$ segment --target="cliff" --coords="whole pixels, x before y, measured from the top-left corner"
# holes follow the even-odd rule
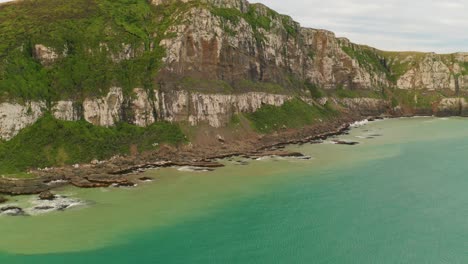
[[[291,18],[276,12],[261,4],[252,4],[243,0],[74,0],[24,0],[0,6],[0,139],[9,140],[48,113],[62,121],[86,121],[93,125],[112,128],[122,122],[143,128],[159,122],[170,122],[184,126],[208,126],[218,130],[232,124],[233,120],[240,118],[248,123],[246,130],[259,132],[258,117],[249,114],[262,110],[265,115],[279,111],[294,114],[297,109],[311,111],[314,115],[301,121],[305,125],[322,121],[323,117],[353,114],[364,116],[384,114],[403,115],[419,114],[464,115],[468,112],[464,97],[468,86],[468,53],[440,55],[432,53],[402,52],[389,52],[353,43],[326,30],[303,28]],[[277,129],[289,127],[288,122],[276,121],[265,122]],[[298,98],[302,103],[283,105]]]

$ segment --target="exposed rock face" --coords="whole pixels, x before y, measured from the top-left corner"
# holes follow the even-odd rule
[[[462,53],[456,54],[448,60],[441,55],[439,55],[432,53],[428,53],[421,58],[419,61],[412,56],[406,58],[403,63],[409,63],[415,66],[409,68],[409,70],[400,77],[397,82],[397,87],[403,89],[425,89],[432,90],[449,89],[453,90],[468,89],[467,76],[462,74],[466,71],[464,63],[468,62],[468,57],[464,56]],[[395,62],[399,64],[403,62]]]
[[[112,87],[106,97],[93,99],[86,99],[83,103],[84,119],[89,122],[95,125],[104,126],[112,126],[116,123],[121,120],[121,111],[124,98],[123,97],[122,89],[116,87]]]
[[[137,87],[134,91],[135,95],[131,103],[130,108],[133,114],[132,121],[132,123],[138,126],[144,127],[154,123],[156,121],[155,112],[156,109],[155,106],[158,102],[151,100],[149,95],[146,90]]]
[[[45,46],[41,44],[36,44],[33,51],[35,58],[39,60],[41,64],[46,66],[51,64],[59,58],[59,54],[51,48]]]
[[[189,121],[191,125],[196,125],[205,121],[213,127],[220,127],[226,125],[229,121],[233,114],[243,112],[254,112],[263,105],[269,105],[280,106],[292,98],[292,96],[252,92],[244,94],[236,95],[208,94],[192,93],[185,91],[176,91],[172,93],[162,93],[158,94],[158,103],[159,107],[156,112],[160,113],[161,119],[169,121]]]
[[[205,8],[200,7],[191,9],[186,15],[186,22],[168,29],[175,37],[163,40],[160,44],[167,49],[167,55],[164,60],[166,65],[161,76],[161,82],[170,87],[174,82],[188,76],[213,80],[223,80],[235,86],[244,80],[276,83],[286,87],[291,87],[290,79],[291,75],[299,80],[312,82],[324,88],[334,88],[338,86],[353,88],[375,89],[380,86],[389,86],[390,82],[386,78],[385,74],[379,72],[370,65],[360,65],[357,60],[351,57],[343,51],[342,46],[351,46],[355,48],[360,48],[345,39],[339,39],[330,31],[301,28],[299,24],[286,16],[270,16],[271,11],[263,5],[255,4],[250,7],[260,16],[266,17],[270,21],[269,30],[253,25],[241,16],[237,22],[230,21]]]
[[[80,112],[75,105],[77,105],[72,101],[59,101],[52,107],[52,111],[55,118],[62,120],[73,121],[79,120],[80,118]]]
[[[15,195],[22,194],[38,194],[42,192],[47,191],[50,187],[44,183],[44,179],[17,179],[1,178],[0,176],[0,193]]]
[[[292,98],[291,96],[256,92],[232,95],[220,94],[206,94],[184,91],[175,91],[167,92],[153,91],[154,97],[150,97],[148,91],[139,88],[134,90],[134,94],[128,98],[124,98],[122,89],[113,87],[105,97],[91,99],[87,99],[81,104],[68,101],[58,101],[52,109],[52,113],[55,117],[62,120],[71,121],[81,120],[81,115],[87,121],[95,125],[110,127],[121,121],[144,127],[152,124],[157,120],[176,122],[187,121],[193,126],[204,122],[214,127],[221,127],[228,123],[233,114],[243,112],[254,112],[264,105],[280,106]],[[43,113],[44,103],[32,102],[27,105],[13,104],[0,104],[0,138],[7,140],[13,137],[23,128],[34,123]]]
[[[448,115],[446,116],[455,115],[468,116],[468,103],[467,103],[465,98],[444,98],[439,104],[437,108],[437,114],[440,116]]]
[[[177,91],[164,92],[155,90],[150,92],[140,88],[134,90],[134,94],[128,98],[124,98],[121,88],[113,88],[106,96],[95,99],[87,99],[81,105],[70,101],[61,101],[56,103],[52,112],[55,117],[62,120],[75,121],[83,118],[87,121],[96,125],[105,126],[112,126],[121,121],[144,127],[152,124],[157,121],[182,122],[187,122],[191,125],[208,124],[213,127],[222,127],[227,125],[234,114],[255,112],[264,105],[280,106],[294,97],[290,95],[272,94],[260,92],[252,92],[240,94],[206,94],[181,90]],[[13,104],[0,104],[0,135],[2,139],[8,140],[17,134],[20,130],[36,121],[43,113],[44,103],[38,102],[31,102],[27,105]],[[363,116],[373,116],[393,112],[390,100],[370,98],[323,98],[316,101],[323,106],[328,102],[341,106],[346,111]],[[458,115],[468,116],[468,104],[464,98],[444,98],[439,101],[434,109],[415,109],[414,114]],[[307,98],[301,99],[310,104],[316,104],[314,100]]]
[[[200,123],[205,122],[214,127],[220,127],[227,124],[233,114],[243,112],[253,112],[260,108],[263,104],[280,106],[292,98],[292,96],[252,92],[236,95],[212,94],[204,94],[185,91],[178,91],[166,92],[154,91],[155,97],[151,100],[146,90],[140,89],[135,89],[135,94],[125,115],[130,122],[139,126],[146,126],[151,124],[158,120],[174,122],[188,121],[192,125],[196,125]],[[98,99],[100,100],[93,100],[95,107],[84,107],[84,117],[92,116],[92,119],[85,119],[93,124],[92,120],[109,120],[103,123],[109,127],[121,119],[122,115],[125,111],[122,103],[109,105],[109,100]],[[109,98],[114,94],[122,94],[116,88],[105,98]],[[98,125],[104,125],[101,123],[94,123]],[[113,109],[113,111],[108,111],[108,109]]]
[[[37,121],[38,118],[43,115],[43,109],[45,109],[45,103],[41,102],[29,102],[25,104],[13,103],[0,103],[0,138],[6,140],[10,139],[19,132],[19,131],[27,126],[32,124]]]
[[[57,197],[54,194],[49,191],[45,191],[39,194],[39,199],[42,200],[53,200]]]

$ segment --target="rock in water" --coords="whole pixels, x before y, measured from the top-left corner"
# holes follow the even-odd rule
[[[8,201],[9,200],[4,197],[0,196],[0,204],[4,203]]]
[[[154,180],[153,178],[149,177],[143,177],[139,178],[140,181],[145,182],[150,182]]]
[[[25,216],[26,214],[23,209],[15,206],[8,206],[6,207],[0,208],[0,214],[2,214],[10,216]]]
[[[41,201],[42,200],[53,200],[57,197],[54,194],[49,191],[45,191],[45,192],[40,193],[39,197]]]
[[[360,143],[358,142],[348,141],[338,140],[334,140],[332,141],[336,144],[343,145],[356,145]]]

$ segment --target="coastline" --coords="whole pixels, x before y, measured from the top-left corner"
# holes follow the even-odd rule
[[[242,156],[248,158],[254,158],[262,156],[278,156],[303,157],[302,153],[293,153],[282,150],[286,145],[295,144],[318,143],[330,137],[346,133],[353,123],[365,120],[373,121],[373,120],[394,117],[386,115],[364,117],[360,115],[344,115],[344,116],[298,129],[290,129],[277,133],[265,135],[255,138],[249,138],[241,142],[220,143],[218,148],[199,146],[183,146],[176,148],[163,146],[157,151],[144,153],[138,156],[117,156],[105,161],[94,162],[89,164],[79,164],[61,167],[31,170],[30,173],[36,177],[28,179],[8,178],[0,177],[0,194],[9,195],[30,195],[37,194],[67,185],[71,185],[81,188],[94,188],[116,186],[130,187],[135,185],[135,177],[142,172],[149,169],[164,167],[191,167],[199,169],[207,169],[211,170],[218,167],[224,167],[216,160],[237,156]],[[151,180],[143,178],[139,181]]]

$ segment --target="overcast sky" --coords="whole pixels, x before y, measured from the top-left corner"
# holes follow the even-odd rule
[[[349,38],[353,42],[367,45],[386,50],[404,50],[433,51],[441,53],[464,51],[468,52],[468,0],[462,0],[340,0],[251,0],[251,2],[260,2],[281,13],[289,15],[306,27],[327,29],[335,32],[337,36]],[[0,0],[1,3],[9,0]]]
[[[264,4],[281,13],[288,14],[305,27],[320,28],[331,30],[341,37],[346,37],[357,43],[365,44],[386,50],[406,50],[433,51],[441,53],[461,51],[468,51],[468,1],[464,0],[384,0],[286,0],[254,0]]]

